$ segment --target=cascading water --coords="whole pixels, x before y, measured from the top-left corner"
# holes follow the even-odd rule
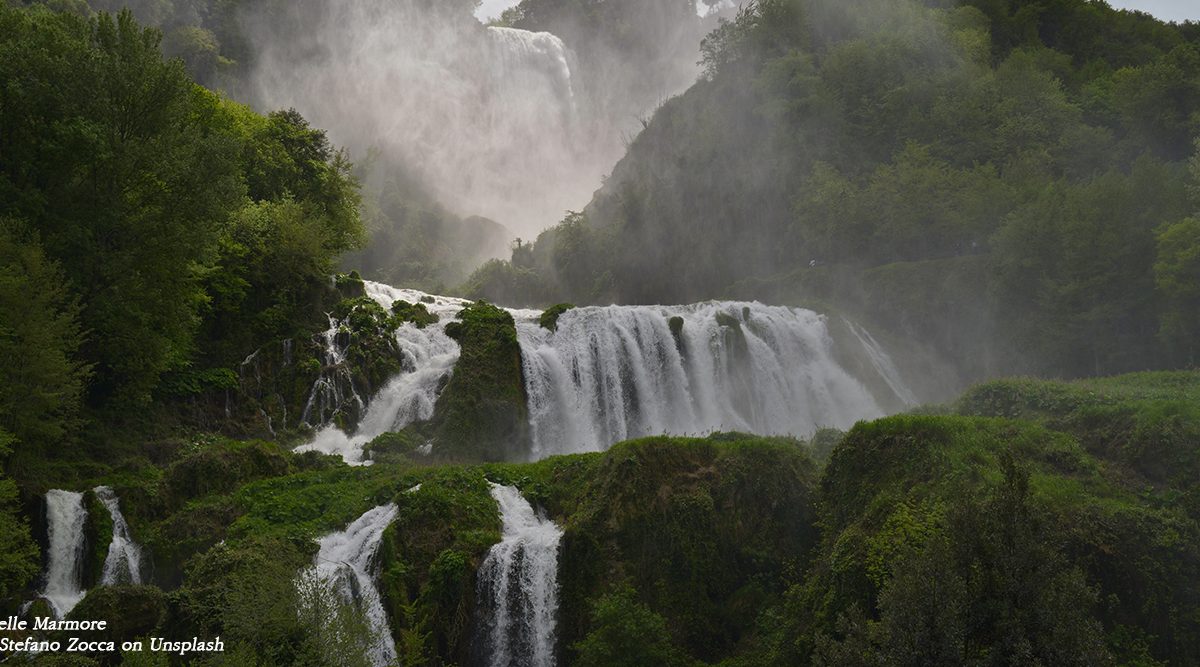
[[[113,490],[106,486],[98,486],[93,489],[97,497],[109,512],[112,524],[112,536],[103,567],[100,585],[114,585],[126,583],[141,584],[141,550],[131,537],[128,525],[120,510],[118,498]]]
[[[415,421],[427,420],[431,417],[439,389],[452,371],[460,352],[458,344],[444,333],[445,326],[468,302],[461,299],[429,295],[419,291],[394,288],[383,284],[365,281],[366,294],[388,311],[396,301],[403,300],[412,303],[424,303],[429,311],[439,317],[439,322],[420,328],[411,323],[402,324],[397,330],[396,339],[404,357],[404,370],[391,380],[370,399],[362,418],[351,435],[331,424],[321,429],[312,441],[300,447],[295,451],[315,451],[340,455],[351,464],[363,463],[362,446],[382,433],[398,430]]]
[[[57,490],[49,490],[46,495],[46,507],[48,527],[48,554],[44,585],[39,595],[46,599],[57,617],[62,619],[84,597],[85,591],[82,584],[83,562],[85,547],[84,529],[87,521],[87,514],[82,493]]]
[[[540,517],[515,487],[491,484],[491,494],[499,505],[502,522],[502,541],[490,549],[477,574],[477,588],[480,623],[480,653],[490,667],[510,667],[519,666],[548,667],[554,664],[554,655],[558,584],[557,579],[558,549],[563,531],[550,520]]]
[[[330,423],[345,405],[352,405],[359,414],[366,404],[355,388],[350,371],[346,365],[346,353],[349,341],[346,335],[341,332],[342,322],[329,315],[329,329],[322,333],[323,344],[321,373],[311,389],[300,420],[311,426],[320,426]]]
[[[519,93],[546,81],[553,93],[550,98],[559,100],[565,128],[573,122],[575,111],[575,96],[571,61],[573,56],[560,38],[549,32],[536,32],[504,27],[493,26],[486,29],[497,46],[499,77],[505,84],[506,89]]]
[[[905,406],[911,407],[920,403],[919,399],[903,381],[897,368],[892,360],[869,332],[849,320],[843,320],[862,347],[866,353],[867,359],[876,372],[884,381],[892,392],[902,401]]]
[[[871,392],[836,361],[825,317],[808,310],[742,302],[709,302],[685,306],[619,306],[576,308],[560,315],[555,332],[545,330],[528,316],[518,320],[532,435],[531,460],[557,454],[599,450],[624,439],[655,434],[694,434],[722,430],[806,436],[823,426],[846,428],[858,420],[884,414]],[[907,391],[893,372],[896,391]],[[881,349],[863,342],[864,346],[886,358]]]
[[[373,665],[384,667],[397,662],[397,652],[389,627],[388,618],[375,582],[378,564],[376,558],[385,529],[396,517],[398,509],[393,503],[376,507],[366,512],[342,531],[329,534],[319,539],[319,551],[313,566],[299,575],[296,585],[302,589],[309,584],[315,584],[319,592],[329,602],[349,605],[362,617],[370,636],[367,651]],[[331,625],[332,619],[321,619],[323,625]]]

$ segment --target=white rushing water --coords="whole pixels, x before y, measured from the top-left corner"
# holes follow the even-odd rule
[[[48,528],[48,554],[44,585],[39,594],[49,602],[57,618],[65,617],[85,595],[82,581],[85,540],[84,530],[87,520],[87,513],[83,500],[83,493],[56,490],[49,490],[46,495],[46,505]]]
[[[97,497],[109,512],[112,524],[112,535],[103,567],[100,585],[114,585],[127,583],[142,584],[141,569],[141,549],[132,538],[128,525],[119,508],[119,501],[114,491],[108,486],[98,486],[93,489]]]
[[[809,310],[742,302],[708,302],[685,306],[618,306],[575,308],[560,315],[555,332],[547,331],[527,316],[518,322],[532,434],[530,459],[539,459],[550,455],[600,450],[621,440],[655,434],[701,434],[714,431],[739,431],[807,437],[820,427],[848,428],[857,420],[882,416],[883,410],[871,391],[837,362],[825,317]],[[908,395],[889,360],[883,369],[893,371],[890,382]],[[673,335],[672,319],[682,327]],[[873,354],[887,356],[875,344]]]
[[[574,122],[575,110],[575,95],[571,63],[573,56],[561,39],[550,32],[535,32],[505,27],[492,26],[487,28],[488,33],[497,45],[495,66],[498,71],[498,78],[504,82],[504,89],[514,95],[527,95],[529,89],[543,82],[552,92],[551,99],[557,100],[559,105],[558,111],[565,130]]]
[[[363,445],[385,432],[397,431],[412,422],[430,419],[438,393],[453,368],[460,352],[458,344],[444,333],[445,327],[468,302],[461,299],[429,295],[415,290],[399,289],[375,282],[364,281],[367,295],[389,311],[395,302],[424,303],[430,312],[439,316],[439,322],[420,328],[409,322],[401,325],[396,332],[396,339],[403,356],[403,371],[394,377],[369,400],[362,418],[350,434],[331,424],[323,426],[311,442],[301,446],[296,451],[315,451],[340,455],[348,462],[354,464],[365,463],[362,452]],[[339,345],[336,336],[327,337],[327,344],[333,348]]]
[[[353,405],[359,413],[365,406],[365,402],[356,389],[349,369],[346,364],[346,355],[349,342],[348,336],[340,333],[342,322],[330,315],[328,329],[322,333],[323,346],[322,353],[322,370],[310,391],[305,407],[301,416],[301,421],[311,426],[319,426],[329,423],[346,404]]]
[[[486,645],[483,652],[492,667],[528,666],[548,667],[554,664],[555,633],[558,585],[557,581],[558,549],[563,531],[550,520],[540,517],[515,487],[491,484],[491,494],[499,505],[502,522],[502,541],[490,549],[477,574],[478,603],[482,639]]]
[[[368,653],[373,665],[380,667],[396,664],[397,652],[390,630],[387,616],[375,580],[378,573],[377,555],[384,531],[397,515],[398,509],[393,503],[370,509],[348,526],[344,531],[328,534],[318,540],[320,547],[313,567],[302,573],[298,579],[297,586],[315,583],[330,602],[350,605],[363,619],[370,634]],[[326,619],[325,625],[332,625],[332,619]]]
[[[537,324],[541,311],[512,309],[521,349],[531,438],[526,459],[535,460],[552,455],[602,450],[622,440],[656,434],[701,435],[719,430],[807,437],[821,427],[847,428],[860,419],[872,419],[919,402],[886,352],[867,330],[847,320],[835,345],[826,317],[810,310],[742,302],[713,302],[679,306],[618,306],[573,308],[562,314],[553,333]],[[431,418],[439,392],[458,360],[460,349],[444,330],[468,301],[366,282],[366,293],[387,310],[398,300],[425,304],[440,320],[422,329],[406,322],[396,333],[405,368],[370,399],[355,430],[348,433],[329,423],[321,428],[311,442],[297,448],[339,455],[352,464],[364,464],[363,446],[377,436]],[[334,359],[345,342],[329,334],[327,356]],[[853,355],[858,376],[839,362],[839,355]]]

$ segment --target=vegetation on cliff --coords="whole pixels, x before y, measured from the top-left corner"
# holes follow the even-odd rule
[[[726,296],[795,303],[821,299],[863,321],[946,351],[967,380],[1021,372],[1080,376],[1195,364],[1196,244],[1194,167],[1200,103],[1200,33],[1194,24],[1176,25],[1085,1],[929,2],[759,0],[707,36],[702,44],[705,75],[687,92],[662,104],[588,206],[513,253],[510,263],[489,263],[466,285],[472,296],[543,306],[565,299],[577,303],[681,303]]]

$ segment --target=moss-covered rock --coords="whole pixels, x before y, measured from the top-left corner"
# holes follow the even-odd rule
[[[187,500],[219,493],[225,494],[253,480],[284,475],[292,471],[291,454],[276,443],[256,440],[244,441],[217,439],[206,441],[196,440],[164,471],[162,503],[168,511],[174,511],[182,507]]]
[[[806,553],[816,544],[815,507],[816,470],[797,441],[730,434],[702,440],[658,437],[619,444],[605,453],[585,479],[579,507],[566,519],[560,566],[560,633],[564,647],[583,639],[587,632],[592,602],[622,582],[634,586],[643,602],[665,618],[673,640],[695,658],[713,662],[737,654],[740,644],[751,635],[760,610],[785,590],[787,573],[804,562]]]
[[[118,586],[103,586],[92,589],[67,616],[67,620],[102,620],[107,622],[106,629],[85,633],[88,641],[113,641],[118,647],[122,641],[148,637],[163,627],[167,611],[167,595],[161,590],[153,586],[122,585]],[[96,654],[95,657],[112,658],[112,654]],[[68,633],[72,635],[82,637],[81,633]]]
[[[508,312],[484,302],[476,302],[461,310],[456,320],[446,325],[446,333],[460,344],[461,354],[453,374],[437,400],[432,419],[420,429],[433,443],[433,455],[440,460],[471,461],[503,461],[523,458],[527,450],[528,425],[525,389],[522,376],[521,353],[514,320]]]
[[[1100,379],[1065,382],[1025,379],[998,380],[973,387],[959,400],[955,408],[960,414],[1002,417],[1036,421],[1050,428],[1073,434],[1090,453],[1132,468],[1161,490],[1186,491],[1200,485],[1200,449],[1195,446],[1200,440],[1200,372],[1140,373]],[[1188,508],[1200,520],[1199,501]]]
[[[110,513],[97,496],[94,490],[90,489],[84,493],[84,502],[88,517],[84,528],[87,550],[83,563],[83,584],[85,589],[97,585],[101,579],[103,568],[112,539],[113,525]]]
[[[437,323],[440,320],[438,315],[429,311],[425,304],[420,302],[413,304],[403,300],[397,300],[392,306],[391,310],[394,316],[403,322],[410,322],[419,328],[423,328],[429,325]]]
[[[314,651],[308,641],[317,629],[303,627],[299,617],[300,602],[295,579],[300,569],[310,564],[316,546],[314,542],[298,543],[287,540],[254,537],[247,540],[232,540],[215,546],[191,562],[183,586],[172,593],[164,634],[171,639],[220,636],[230,646],[241,644],[256,657],[249,664],[327,664],[319,661],[311,662]]]
[[[384,433],[363,446],[363,456],[376,464],[387,463],[402,463],[411,462],[421,458],[420,451],[427,441],[414,429],[406,429],[401,431]]]
[[[388,313],[374,300],[364,296],[343,301],[335,308],[331,315],[340,322],[338,344],[343,346],[346,365],[358,396],[369,397],[402,368],[403,356],[395,339],[395,332],[403,320]],[[354,423],[346,423],[346,428],[352,427]]]
[[[353,270],[346,274],[335,274],[334,279],[334,286],[343,299],[350,299],[358,297],[365,296],[365,286],[362,278],[357,270]]]
[[[576,307],[569,303],[559,303],[545,310],[539,318],[539,325],[543,328],[552,331],[556,331],[558,318],[565,312]]]
[[[1088,453],[1072,435],[1022,421],[951,416],[899,416],[856,425],[835,448],[821,483],[822,546],[804,583],[793,588],[773,664],[807,664],[815,651],[828,660],[840,650],[872,652],[888,663],[903,646],[903,619],[937,615],[936,628],[963,628],[951,653],[983,649],[1002,657],[1017,643],[1044,662],[1094,664],[1109,661],[1109,653],[1126,660],[1136,648],[1121,636],[1150,638],[1147,646],[1154,659],[1194,655],[1200,627],[1180,610],[1194,607],[1194,577],[1200,575],[1200,528],[1181,511],[1142,497],[1138,488]],[[853,636],[846,629],[850,623],[872,623],[874,634]]]
[[[205,423],[206,428],[237,436],[270,437],[283,438],[294,432],[306,430],[303,417],[313,385],[321,377],[323,366],[324,342],[319,331],[310,331],[297,336],[268,342],[252,352],[237,367],[238,391],[223,394],[222,408],[228,408],[228,419]]]
[[[422,479],[419,489],[408,489],[397,496],[399,514],[394,524],[387,530],[381,550],[382,560],[381,589],[391,612],[395,634],[401,645],[408,644],[409,659],[421,658],[439,663],[466,664],[469,660],[475,613],[475,573],[491,545],[500,541],[500,518],[482,470],[448,468],[434,471]]]

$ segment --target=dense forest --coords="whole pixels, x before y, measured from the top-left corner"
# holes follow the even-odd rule
[[[704,38],[702,81],[658,110],[590,204],[503,261],[483,266],[466,287],[469,294],[511,303],[670,303],[728,296],[832,305],[907,337],[932,342],[951,355],[967,379],[1023,371],[1075,376],[1192,364],[1196,361],[1195,227],[1200,91],[1200,33],[1194,24],[1171,25],[1095,2],[830,3],[759,0]]]
[[[38,665],[435,665],[512,664],[639,665],[1182,665],[1200,663],[1200,230],[1200,29],[1083,0],[964,0],[957,2],[757,0],[721,21],[697,17],[693,3],[525,0],[499,20],[512,29],[552,31],[576,46],[576,58],[622,53],[623,67],[580,66],[593,105],[605,104],[601,84],[633,91],[622,103],[647,103],[683,71],[671,54],[689,39],[699,44],[701,79],[657,108],[588,205],[469,275],[465,268],[508,238],[498,222],[454,212],[394,156],[350,155],[294,109],[263,109],[249,82],[257,51],[246,19],[275,7],[255,0],[0,1],[0,617],[57,616],[50,572],[62,538],[49,494],[78,492],[77,589],[67,620],[109,620],[89,641],[223,639],[224,651],[174,656],[148,651],[3,651],[6,663]],[[795,348],[820,360],[803,369],[814,404],[840,387],[872,409],[835,429],[815,415],[812,432],[770,436],[695,425],[564,455],[540,456],[529,341],[545,356],[558,336],[591,340],[564,376],[578,383],[602,333],[588,317],[621,317],[621,350],[652,350],[651,368],[702,357],[696,341],[711,335],[738,411],[774,378],[758,367],[776,326],[811,327]],[[524,594],[506,589],[504,561],[530,572],[551,556],[550,631],[532,638],[490,610]],[[894,376],[923,366],[910,358],[891,363],[859,323],[878,333],[895,355],[936,355],[955,371],[939,392],[901,392]],[[412,376],[430,385],[411,421],[367,428],[387,389]],[[599,408],[649,423],[655,386],[638,377],[622,404]],[[582,305],[677,303],[719,298],[747,300],[666,311],[619,311]],[[360,466],[311,445],[322,437],[359,437]],[[66,640],[70,633],[4,630],[0,640]],[[321,578],[323,564],[361,578],[341,589]],[[473,3],[418,2],[418,9],[461,13]],[[336,540],[374,545],[360,564]],[[379,286],[362,277],[449,294],[441,297]],[[415,352],[454,350],[442,370]],[[632,361],[593,382],[621,386]],[[112,564],[119,548],[136,555],[122,575]],[[287,40],[302,40],[301,23],[278,27]],[[752,300],[821,310],[771,309]]]

